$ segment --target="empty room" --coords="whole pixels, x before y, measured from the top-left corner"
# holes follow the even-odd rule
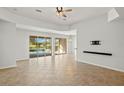
[[[1,7],[0,10],[0,85],[3,86],[123,86],[124,84],[124,7],[63,7]]]

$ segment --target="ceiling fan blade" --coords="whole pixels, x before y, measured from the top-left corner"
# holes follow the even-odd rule
[[[58,13],[57,11],[56,15],[59,16],[68,17],[63,13],[65,12],[60,12]]]
[[[66,9],[68,10],[63,10],[63,12],[71,12],[73,10],[71,9]]]
[[[68,17],[64,14],[61,16],[66,17]]]
[[[64,17],[68,17],[63,13],[65,12],[61,12],[60,15]]]

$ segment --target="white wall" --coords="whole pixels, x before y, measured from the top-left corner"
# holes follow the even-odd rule
[[[29,47],[29,37],[28,32],[24,31],[19,31],[17,28],[16,30],[16,60],[24,60],[29,58],[29,49],[28,51]]]
[[[71,35],[70,37],[69,35],[68,42],[68,46],[69,48],[68,53],[72,54],[76,54],[75,48],[76,50],[77,46],[77,39],[76,35]]]
[[[107,15],[105,15],[91,20],[76,24],[71,27],[77,29],[77,42],[78,50],[77,58],[78,56],[78,61],[83,62],[84,62],[101,66],[111,68],[117,70],[124,71],[124,20],[118,20],[108,23],[107,20]],[[91,54],[83,53],[84,50],[100,52],[105,52],[112,53],[112,56],[108,56],[102,55]],[[97,46],[95,45],[90,45],[90,41],[92,41],[93,40],[100,40],[102,45]]]
[[[15,38],[16,40],[15,36],[16,28],[15,30],[16,26],[16,25],[12,23],[8,22],[7,22],[0,20],[0,69],[3,68],[11,67],[16,66],[15,50],[16,49],[15,46]]]
[[[77,36],[75,34],[72,38],[72,44],[73,54],[77,55],[76,54],[77,50],[76,52],[77,46]]]
[[[73,45],[72,41],[72,37],[70,35],[67,41],[67,46],[69,47],[68,52],[70,54],[74,53],[73,52],[73,48],[72,45]]]
[[[68,36],[66,35],[59,34],[47,33],[35,31],[28,30],[17,28],[16,31],[16,60],[22,60],[29,59],[29,36],[33,35],[40,36],[47,36],[57,38],[55,37],[66,38],[68,39]],[[68,50],[70,50],[70,47],[68,47]]]

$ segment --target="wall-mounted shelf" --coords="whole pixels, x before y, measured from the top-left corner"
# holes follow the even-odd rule
[[[87,53],[94,54],[103,55],[112,56],[112,54],[110,53],[96,52],[90,51],[83,51],[83,53]]]

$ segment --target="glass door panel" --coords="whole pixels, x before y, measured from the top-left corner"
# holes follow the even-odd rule
[[[46,39],[43,37],[38,37],[37,40],[37,52],[38,50],[37,54],[38,52],[38,57],[40,57],[45,56],[45,49],[46,45],[45,47],[46,43]]]
[[[52,42],[51,38],[48,38],[47,36],[46,41],[46,47],[45,51],[47,56],[51,56],[52,54],[52,45],[51,47]]]
[[[51,56],[52,52],[50,51],[52,51],[51,46],[51,38],[47,37],[35,36],[30,36],[30,58],[39,57],[47,56]]]
[[[35,36],[30,36],[30,43],[29,47],[30,57],[31,58],[37,57],[37,42],[36,41],[37,37]]]
[[[65,38],[56,38],[55,41],[55,54],[63,54],[67,53],[67,42]]]

